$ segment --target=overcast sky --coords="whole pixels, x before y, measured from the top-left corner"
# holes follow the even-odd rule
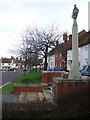
[[[0,57],[9,57],[14,54],[7,53],[9,49],[13,49],[14,47],[18,42],[21,35],[26,28],[27,25],[33,26],[46,27],[47,25],[51,25],[54,23],[58,26],[60,27],[60,31],[63,32],[67,31],[70,34],[72,32],[72,28],[73,20],[71,17],[73,8],[75,3],[79,9],[79,12],[77,20],[78,24],[78,30],[79,32],[84,29],[87,31],[88,31],[88,1],[90,0],[0,0]]]

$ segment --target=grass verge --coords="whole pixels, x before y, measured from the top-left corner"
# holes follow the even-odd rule
[[[12,79],[12,83],[22,83],[22,80],[25,79],[30,79],[31,80],[29,84],[33,84],[31,83],[36,84],[40,84],[41,82],[41,78],[40,80],[41,76],[41,72],[39,71],[32,71],[30,72],[24,73],[24,74],[17,78],[13,80]]]
[[[12,83],[10,83],[6,85],[1,88],[0,91],[5,92],[13,92],[13,88],[14,84]]]
[[[22,80],[25,79],[30,79],[30,82],[28,84],[41,84],[41,72],[39,71],[30,71],[32,72],[28,72],[24,74],[13,80],[12,81],[12,82],[5,86],[0,89],[0,91],[5,92],[13,92],[13,87],[15,83],[18,84],[22,84]],[[24,83],[26,84],[28,83]]]

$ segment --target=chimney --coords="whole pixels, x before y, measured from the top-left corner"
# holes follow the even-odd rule
[[[58,39],[56,42],[56,46],[59,44]]]
[[[20,58],[20,61],[22,61],[22,58]]]
[[[63,33],[63,38],[64,42],[67,42],[67,33],[65,33],[67,32]]]
[[[72,35],[70,33],[69,38],[69,40],[72,39]]]
[[[16,61],[18,61],[18,57],[16,57]]]
[[[11,60],[12,59],[15,57],[11,56]]]

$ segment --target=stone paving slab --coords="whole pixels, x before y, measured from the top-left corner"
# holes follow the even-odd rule
[[[21,92],[21,94],[20,95],[8,94],[2,94],[2,102],[6,102],[15,103],[22,103],[35,102],[41,101],[52,102],[52,95],[50,91],[51,90],[44,90],[41,92]]]
[[[43,93],[45,97],[47,102],[52,102],[52,95],[50,91],[51,90],[43,90]]]
[[[39,97],[40,101],[44,101],[45,99],[45,98],[42,92],[39,92]]]
[[[34,101],[36,101],[36,93],[34,92],[29,92],[28,95],[28,100],[29,102]]]
[[[18,101],[19,95],[17,95],[6,93],[8,94],[2,94],[2,102],[17,103]]]
[[[18,100],[20,102],[25,102],[26,103],[30,102],[34,101],[32,102],[43,101],[52,102],[52,96],[50,90],[43,90],[43,92],[30,92],[26,93],[28,92],[24,93],[21,93]]]
[[[25,93],[23,92],[19,95],[18,102],[19,102],[23,103],[24,101]]]

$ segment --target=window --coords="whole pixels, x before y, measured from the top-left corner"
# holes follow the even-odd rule
[[[71,52],[69,50],[67,53],[68,58],[69,57],[71,56]]]
[[[72,64],[72,60],[68,60],[68,64],[71,65]]]
[[[62,54],[60,52],[60,57],[62,57]]]
[[[85,51],[88,51],[88,45],[85,45]]]
[[[88,59],[85,59],[85,65],[88,65]]]
[[[80,47],[78,50],[79,55],[80,57]]]

